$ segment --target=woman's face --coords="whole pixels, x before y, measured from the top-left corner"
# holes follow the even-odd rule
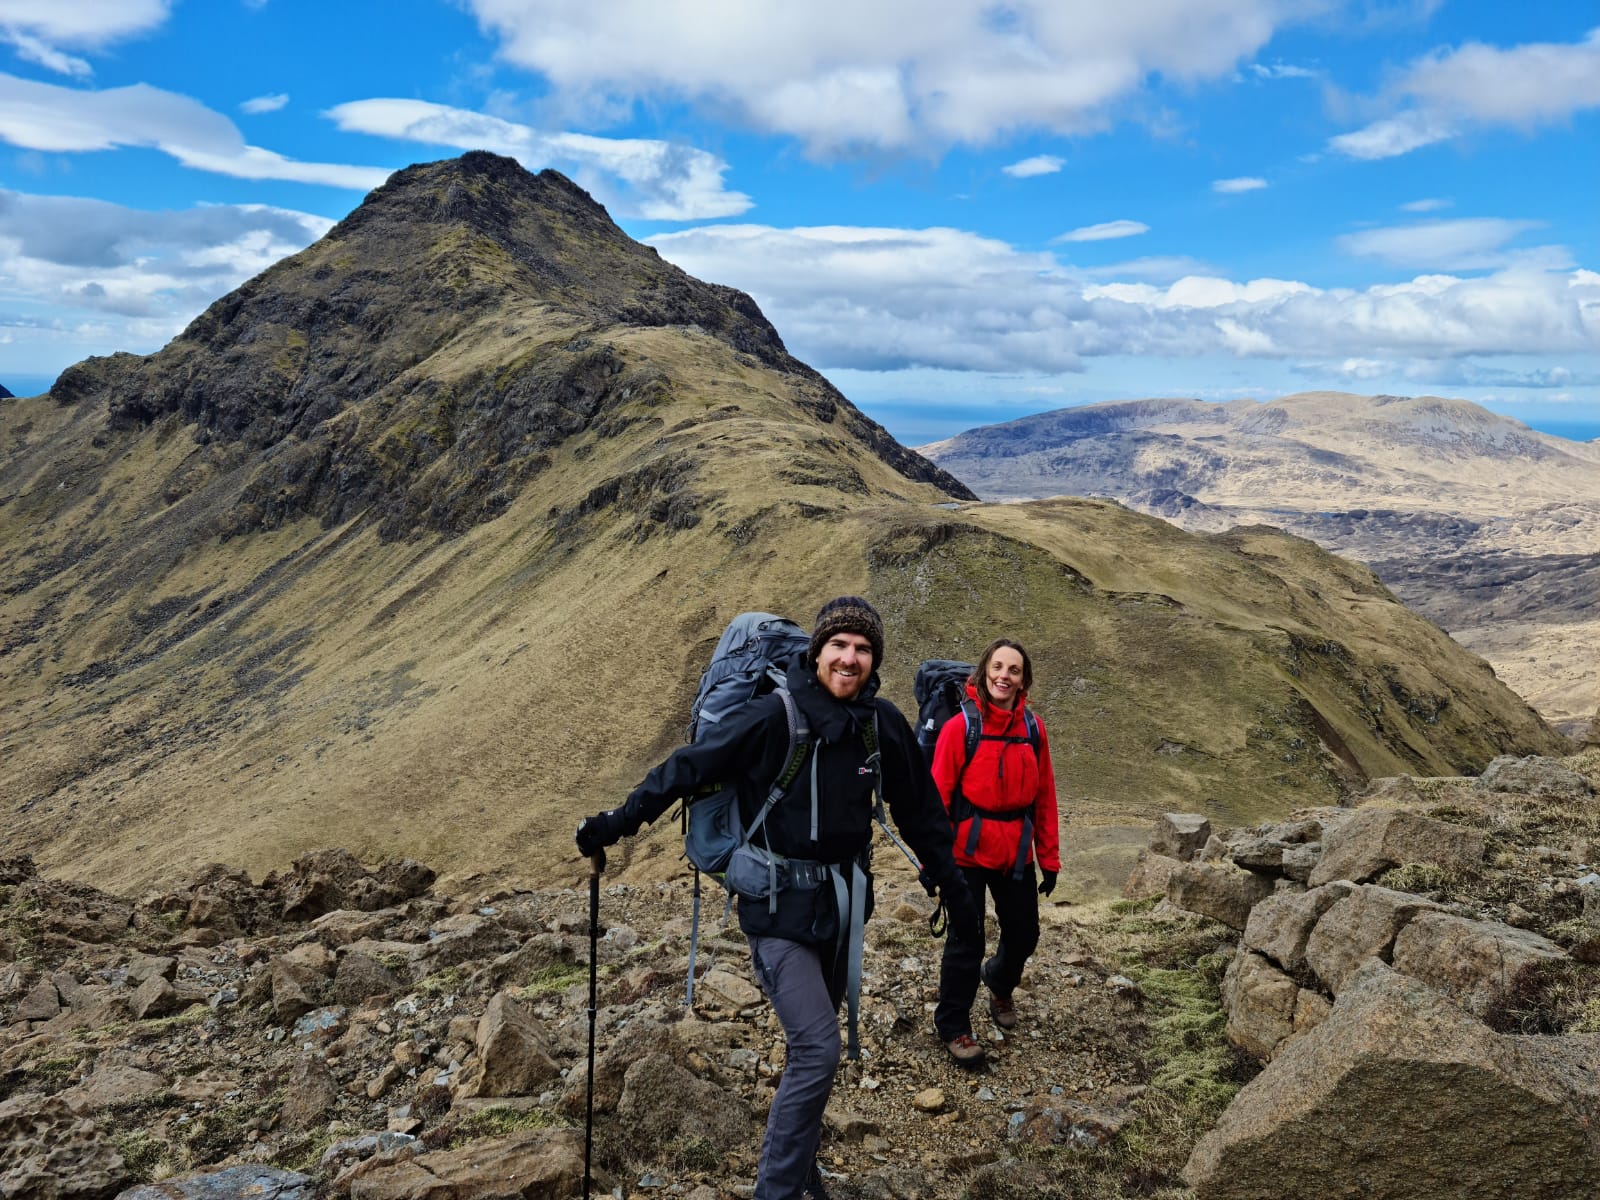
[[[987,693],[992,704],[1001,709],[1012,709],[1022,688],[1023,672],[1023,658],[1018,650],[1004,646],[996,650],[990,658],[985,671],[985,681]]]

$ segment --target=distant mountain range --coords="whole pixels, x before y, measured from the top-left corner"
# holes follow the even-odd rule
[[[487,153],[401,170],[324,238],[220,299],[159,353],[88,359],[65,372],[47,396],[0,401],[0,854],[32,852],[46,869],[122,888],[163,881],[215,860],[267,871],[310,849],[338,845],[370,859],[408,854],[458,876],[577,882],[571,832],[580,815],[616,802],[681,737],[698,673],[728,618],[753,608],[809,619],[823,600],[845,591],[872,596],[889,626],[886,692],[907,708],[919,658],[973,656],[1000,630],[1028,641],[1079,853],[1093,857],[1094,829],[1127,831],[1117,885],[1155,812],[1200,809],[1235,825],[1338,799],[1370,776],[1476,772],[1498,753],[1551,753],[1561,742],[1479,661],[1394,600],[1368,571],[1272,530],[1199,537],[1104,500],[980,505],[955,477],[896,442],[786,348],[749,296],[691,278],[624,234],[580,187]],[[667,822],[620,852],[614,865],[632,879],[681,873],[681,842]]]
[[[1371,565],[1400,598],[1493,662],[1498,672],[1556,723],[1576,733],[1600,705],[1592,652],[1600,626],[1594,599],[1600,589],[1600,446],[1557,438],[1462,400],[1316,392],[1268,402],[1210,403],[1188,399],[1124,401],[1055,411],[973,430],[919,449],[989,499],[1017,500],[1064,494],[1109,497],[1192,530],[1214,531],[1257,523],[1274,525]]]

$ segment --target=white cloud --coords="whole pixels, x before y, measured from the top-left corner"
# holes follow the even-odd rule
[[[486,32],[499,39],[501,58],[541,74],[557,104],[613,115],[639,101],[691,102],[758,129],[796,137],[816,156],[855,150],[920,151],[961,143],[980,145],[1026,128],[1076,134],[1106,128],[1123,103],[1154,78],[1185,83],[1229,77],[1286,25],[1331,6],[1320,0],[1156,0],[1118,5],[1032,0],[945,0],[934,6],[919,0],[810,0],[748,0],[736,5],[707,5],[696,0],[544,0],[464,0]]]
[[[150,31],[166,21],[172,0],[50,0],[49,4],[33,0],[0,0],[0,41],[12,45],[20,57],[59,73],[81,78],[92,73],[88,61],[63,52],[62,46],[96,50],[109,43]]]
[[[1378,159],[1397,156],[1454,137],[1473,125],[1508,126],[1527,129],[1567,119],[1578,112],[1600,107],[1600,28],[1576,44],[1532,43],[1503,49],[1473,42],[1451,50],[1438,50],[1414,62],[1382,95],[1379,101],[1396,111],[1356,131],[1331,138],[1328,146],[1353,158]]]
[[[1437,211],[1453,206],[1453,201],[1441,198],[1424,198],[1399,205],[1401,211],[1417,213],[1423,213]]]
[[[641,139],[611,139],[573,133],[548,133],[482,113],[407,99],[372,99],[340,104],[326,113],[343,130],[460,149],[488,149],[516,158],[531,170],[557,164],[606,204],[623,214],[662,220],[694,220],[738,215],[752,206],[749,196],[724,189],[723,180],[728,164],[705,150],[664,141]]]
[[[380,185],[390,173],[388,169],[297,161],[247,144],[233,122],[190,98],[142,84],[98,91],[33,82],[0,72],[0,139],[25,149],[60,152],[102,151],[120,147],[148,147],[160,150],[186,166],[240,178],[289,180],[365,191]]]
[[[1536,258],[1542,263],[1558,268],[1572,265],[1568,253],[1560,247],[1542,247],[1520,251],[1506,250],[1507,244],[1524,232],[1540,227],[1540,222],[1492,218],[1477,218],[1426,222],[1365,230],[1338,237],[1335,246],[1352,256],[1374,258],[1405,268],[1454,271],[1495,269]]]
[[[76,356],[116,349],[153,350],[176,334],[213,300],[326,233],[333,223],[319,216],[256,205],[214,205],[180,211],[148,212],[90,199],[33,195],[0,190],[0,323],[30,328],[30,349],[34,354],[59,353],[64,345]]]
[[[240,104],[240,110],[248,114],[261,114],[282,110],[287,104],[290,97],[285,93],[280,93],[260,96],[249,99]]]
[[[1027,158],[1001,168],[1004,174],[1017,178],[1027,178],[1056,173],[1064,167],[1066,160],[1050,155],[1040,155]]]
[[[28,34],[8,30],[0,38],[10,43],[22,60],[35,63],[57,73],[82,78],[92,74],[92,68],[86,60],[66,53]]]
[[[699,277],[738,287],[753,294],[795,353],[823,370],[891,371],[916,366],[957,371],[1054,373],[1080,370],[1085,359],[1104,356],[1198,357],[1216,355],[1283,360],[1384,359],[1424,362],[1479,356],[1600,352],[1600,274],[1512,267],[1478,279],[1433,274],[1365,290],[1318,288],[1302,281],[1189,275],[1162,286],[1127,275],[1121,281],[1091,282],[1047,254],[1025,252],[957,229],[813,228],[778,229],[759,225],[716,225],[650,238],[664,256]]]
[[[1211,186],[1213,191],[1222,194],[1234,194],[1263,189],[1269,186],[1265,180],[1257,177],[1238,177],[1213,181]]]
[[[1149,226],[1137,221],[1121,219],[1077,228],[1052,240],[1059,242],[1080,242],[1118,239],[1142,234],[1149,231]]]
[[[1306,68],[1282,63],[1268,64],[1252,63],[1249,70],[1257,77],[1263,79],[1303,78],[1313,79],[1319,77],[1319,72]]]

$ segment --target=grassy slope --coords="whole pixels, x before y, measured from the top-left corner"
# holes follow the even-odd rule
[[[1074,501],[939,510],[937,490],[910,482],[795,402],[804,377],[780,374],[692,329],[601,330],[631,370],[670,379],[611,413],[611,435],[588,431],[562,444],[504,514],[455,538],[381,542],[369,520],[323,528],[308,519],[223,539],[217,533],[258,462],[211,455],[174,416],[141,430],[112,430],[97,410],[26,399],[0,405],[0,547],[7,567],[0,602],[0,853],[33,851],[48,870],[122,889],[170,879],[200,862],[224,860],[264,873],[303,849],[339,844],[365,856],[411,854],[458,876],[481,870],[535,883],[577,880],[567,832],[580,814],[614,801],[678,740],[698,669],[725,621],[743,608],[771,608],[805,620],[828,595],[863,590],[880,601],[891,629],[885,692],[909,709],[911,673],[920,657],[972,655],[1000,629],[1024,637],[1038,658],[1037,704],[1052,727],[1065,806],[1081,821],[1132,822],[1169,808],[1201,808],[1236,823],[1333,798],[1341,771],[1447,773],[1479,767],[1496,751],[1553,749],[1533,715],[1472,657],[1393,603],[1367,573],[1274,532],[1204,540],[1110,504]],[[571,338],[571,323],[526,309],[514,338],[470,327],[412,370],[444,376]],[[624,864],[640,878],[678,869],[676,835],[660,828],[630,848]]]

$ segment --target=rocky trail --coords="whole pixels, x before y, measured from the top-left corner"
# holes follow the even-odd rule
[[[830,1195],[850,1198],[1247,1197],[1288,1177],[1345,1187],[1334,1165],[1384,1121],[1383,1079],[1422,1079],[1441,1110],[1471,1115],[1471,1139],[1519,1171],[1516,1179],[1437,1193],[1405,1189],[1434,1170],[1426,1137],[1390,1151],[1379,1195],[1564,1195],[1573,1181],[1600,1176],[1600,965],[1600,817],[1595,814],[1600,752],[1569,760],[1506,760],[1482,780],[1380,780],[1348,808],[1306,811],[1276,825],[1212,834],[1200,817],[1164,817],[1123,901],[1089,906],[1045,903],[1041,948],[1017,997],[1022,1022],[1004,1034],[988,1020],[981,991],[974,1025],[990,1056],[976,1072],[955,1066],[930,1030],[940,944],[927,933],[931,904],[911,881],[886,870],[868,935],[859,1060],[841,1066],[820,1155]],[[582,1187],[589,1017],[588,891],[571,887],[436,895],[432,871],[410,860],[371,866],[329,849],[260,880],[219,865],[172,890],[132,900],[40,874],[27,857],[0,862],[0,1196],[11,1198],[346,1197],[363,1200],[578,1196]],[[713,886],[703,901],[694,1008],[685,1005],[693,893],[684,880],[602,886],[593,1092],[596,1194],[748,1197],[763,1121],[783,1065],[783,1039]],[[1408,1027],[1426,1013],[1430,1042],[1479,1056],[1470,1072],[1430,1076],[1414,1045],[1380,1045],[1351,1031]]]

